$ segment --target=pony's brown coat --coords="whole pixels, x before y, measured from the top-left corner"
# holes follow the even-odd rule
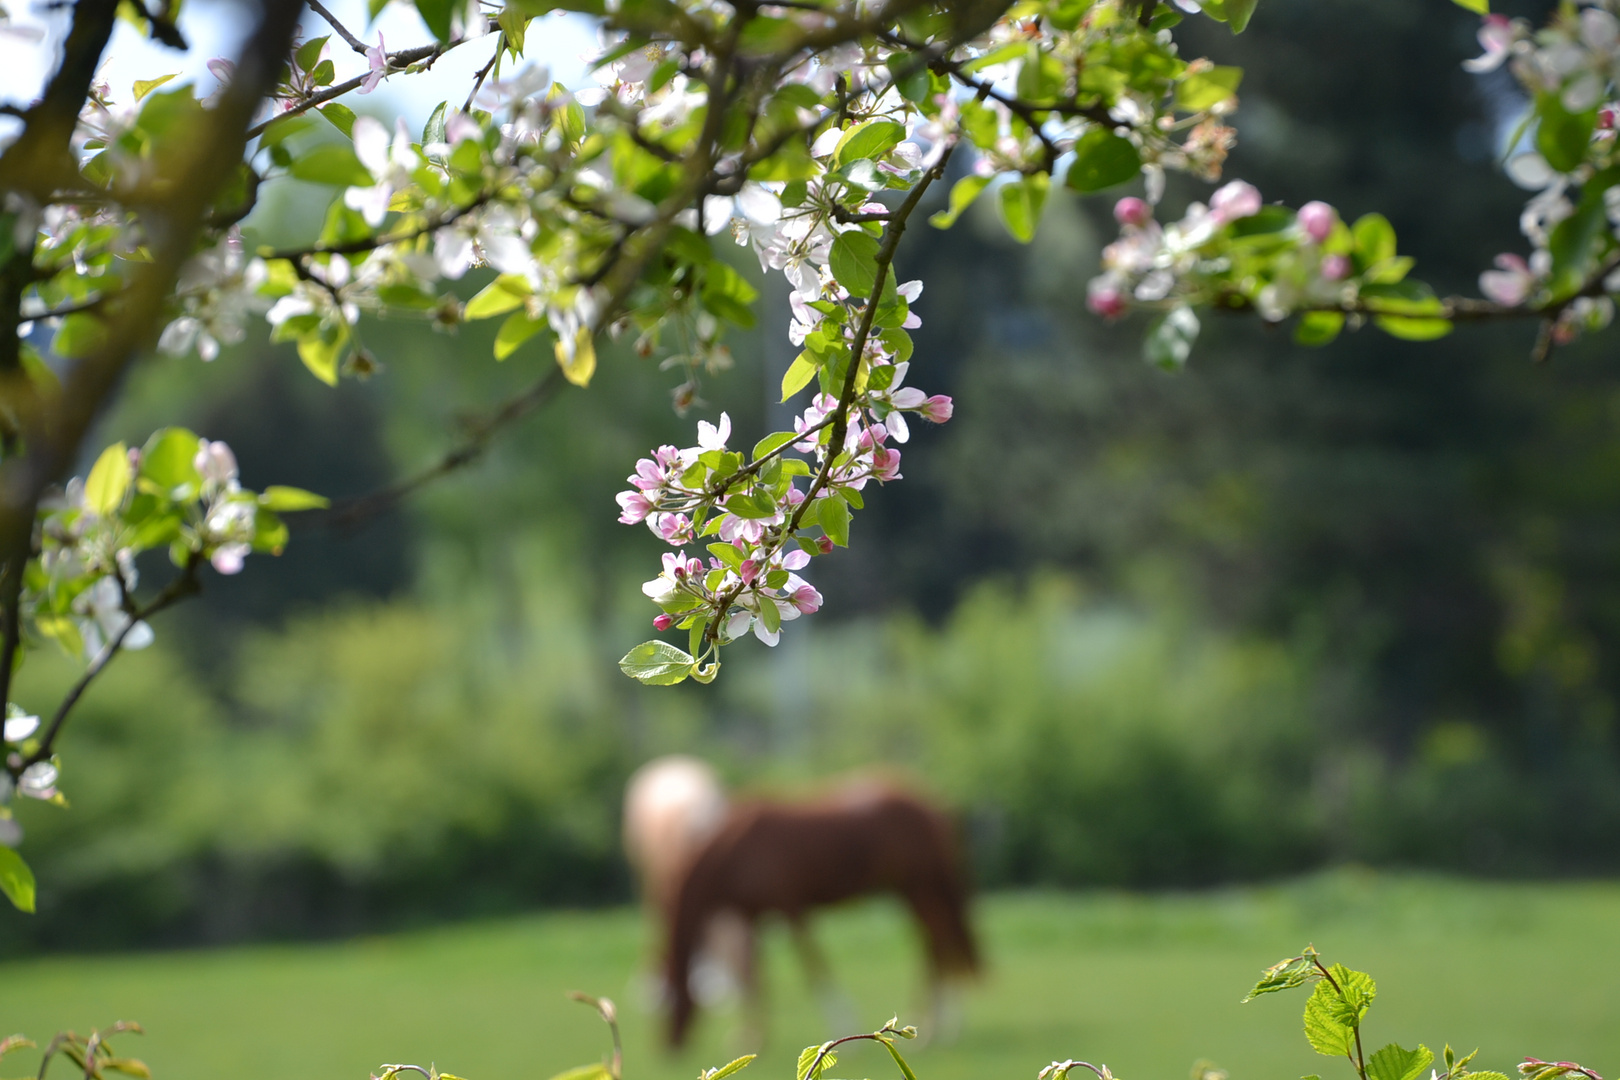
[[[720,911],[734,911],[752,925],[765,913],[779,913],[797,924],[810,910],[868,894],[898,893],[923,929],[931,980],[978,971],[979,953],[967,917],[967,892],[951,823],[940,811],[910,794],[886,784],[866,781],[813,801],[794,804],[755,800],[733,807],[726,822],[691,863],[670,910],[665,969],[670,996],[668,1039],[673,1046],[683,1044],[696,1006],[688,979],[694,954],[708,921]]]

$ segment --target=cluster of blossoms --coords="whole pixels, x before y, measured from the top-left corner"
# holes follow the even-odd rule
[[[707,564],[682,552],[664,555],[662,574],[643,585],[643,592],[664,610],[654,621],[655,629],[685,628],[692,633],[694,675],[707,655],[751,630],[766,645],[777,644],[782,623],[819,610],[822,595],[798,574],[814,557],[847,543],[850,509],[863,506],[862,492],[870,481],[882,483],[900,479],[900,452],[888,443],[906,441],[910,434],[903,413],[912,412],[938,423],[951,418],[952,400],[902,385],[909,364],[873,357],[865,390],[845,413],[833,396],[819,393],[794,423],[794,431],[774,433],[755,446],[751,463],[727,446],[732,434],[729,416],[723,413],[717,426],[700,420],[696,447],[665,446],[638,462],[628,489],[617,496],[623,524],[643,523],[669,545],[682,547],[713,536]],[[838,416],[848,420],[840,444],[831,443]],[[808,459],[786,455],[789,449],[809,455]]]
[[[33,632],[92,664],[102,662],[113,648],[143,649],[153,641],[152,629],[141,618],[133,595],[140,579],[134,559],[142,551],[167,546],[173,564],[185,571],[204,560],[222,575],[240,573],[246,556],[254,550],[280,552],[287,533],[276,512],[322,506],[325,500],[294,488],[272,487],[259,494],[241,488],[235,456],[224,442],[205,440],[181,428],[160,430],[140,449],[117,444],[104,451],[86,478],[73,478],[60,494],[41,503],[38,527],[40,555],[25,577],[23,603],[27,623]]]
[[[1088,282],[1087,303],[1091,311],[1110,319],[1120,318],[1138,303],[1169,313],[1158,334],[1149,336],[1149,349],[1168,350],[1168,360],[1180,364],[1199,328],[1193,306],[1252,308],[1268,321],[1277,322],[1302,311],[1328,314],[1349,309],[1404,277],[1411,260],[1395,256],[1393,233],[1381,216],[1370,215],[1349,228],[1331,205],[1313,200],[1296,211],[1264,205],[1259,191],[1247,182],[1233,181],[1215,191],[1208,205],[1193,201],[1179,221],[1160,225],[1149,202],[1131,196],[1117,201],[1113,212],[1122,234],[1102,252],[1103,273]]]
[[[1504,253],[1479,277],[1482,294],[1507,308],[1532,304],[1557,308],[1551,340],[1564,344],[1584,330],[1601,329],[1613,319],[1613,303],[1607,294],[1620,293],[1620,270],[1615,261],[1615,229],[1620,226],[1620,190],[1617,186],[1616,86],[1620,76],[1620,6],[1610,0],[1586,0],[1562,7],[1545,28],[1534,32],[1526,21],[1488,14],[1477,33],[1483,53],[1462,66],[1480,74],[1507,65],[1528,95],[1525,116],[1506,155],[1509,176],[1533,193],[1520,217],[1520,230],[1533,247],[1529,257]]]

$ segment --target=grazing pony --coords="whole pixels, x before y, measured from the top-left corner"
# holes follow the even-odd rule
[[[668,923],[677,891],[693,858],[724,824],[730,805],[714,769],[694,756],[672,755],[650,761],[633,774],[626,788],[623,816],[623,840],[626,857],[639,881],[644,902],[655,925]],[[738,992],[748,941],[748,929],[734,916],[720,915],[704,926],[693,973],[694,990],[705,1004],[713,1004]],[[653,994],[668,996],[662,987]]]
[[[692,983],[694,960],[706,929],[718,913],[734,912],[750,930],[742,975],[751,999],[757,986],[752,932],[761,916],[774,912],[789,920],[814,980],[826,973],[803,925],[810,910],[881,892],[899,895],[923,931],[933,1012],[938,1016],[943,979],[978,972],[979,955],[967,916],[967,891],[950,820],[936,808],[893,786],[869,780],[852,784],[814,800],[796,803],[754,801],[732,808],[722,826],[690,863],[666,913],[668,924],[665,971],[670,1007],[667,1036],[672,1047],[683,1044],[697,1005]]]

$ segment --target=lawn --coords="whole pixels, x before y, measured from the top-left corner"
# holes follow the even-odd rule
[[[1238,1004],[1259,969],[1313,940],[1326,956],[1372,972],[1380,987],[1367,1029],[1374,1046],[1389,1040],[1482,1049],[1476,1066],[1507,1070],[1523,1055],[1579,1060],[1608,1075],[1620,1068],[1620,884],[1501,885],[1339,872],[1279,886],[1172,895],[1006,894],[985,898],[978,911],[992,970],[967,997],[962,1032],[955,1044],[919,1047],[913,1059],[921,1080],[1028,1080],[1054,1056],[1105,1062],[1124,1080],[1182,1080],[1199,1058],[1229,1070],[1234,1080],[1347,1077],[1347,1066],[1315,1056],[1300,1036],[1300,994]],[[701,1065],[722,1063],[735,1048],[735,1016],[709,1016],[693,1049],[676,1058],[661,1053],[635,978],[648,943],[636,912],[552,913],[345,942],[140,955],[51,958],[0,965],[0,1027],[40,1037],[63,1025],[84,1029],[120,1018],[141,1020],[148,1034],[126,1038],[120,1049],[147,1059],[157,1080],[362,1080],[382,1061],[430,1062],[473,1080],[537,1080],[599,1056],[608,1041],[598,1019],[563,995],[577,987],[621,1000],[629,1080],[691,1080]],[[915,950],[897,908],[876,902],[826,917],[818,930],[864,1024],[877,1026],[893,1012],[915,1017]],[[769,1052],[744,1076],[789,1078],[797,1048],[826,1037],[781,933],[766,953],[773,1017]],[[839,1076],[886,1078],[894,1073],[886,1059],[856,1053],[837,1068]],[[19,1054],[2,1071],[19,1076],[38,1059]]]

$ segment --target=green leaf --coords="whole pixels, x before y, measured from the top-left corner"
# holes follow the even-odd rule
[[[762,439],[754,446],[751,460],[755,462],[781,448],[797,440],[801,437],[793,432],[775,432]]]
[[[431,114],[423,128],[422,139],[422,146],[437,143],[443,143],[447,140],[445,119],[448,101],[441,101]]]
[[[917,1080],[916,1075],[890,1039],[881,1039],[903,1076],[905,1080]]]
[[[1355,259],[1358,269],[1366,269],[1386,260],[1395,258],[1396,252],[1396,237],[1392,226],[1382,214],[1370,213],[1358,219],[1352,227]]]
[[[850,520],[851,516],[848,504],[842,499],[836,496],[829,496],[820,500],[817,510],[817,519],[827,537],[836,545],[842,547],[848,547]]]
[[[1554,91],[1537,95],[1536,110],[1539,120],[1536,138],[1537,149],[1553,169],[1565,173],[1574,171],[1585,160],[1597,122],[1596,108],[1577,113],[1570,113],[1563,106],[1560,94]]]
[[[369,172],[360,161],[351,146],[339,142],[316,147],[294,159],[290,171],[295,178],[313,183],[337,186],[370,186],[373,181]]]
[[[1447,336],[1453,329],[1452,321],[1441,318],[1429,318],[1405,316],[1378,316],[1373,319],[1376,325],[1390,335],[1399,339],[1415,341],[1430,341]]]
[[[31,870],[19,854],[12,848],[0,846],[0,889],[18,910],[32,914],[35,909],[35,880]]]
[[[849,128],[839,141],[832,156],[832,169],[838,169],[858,160],[882,158],[905,138],[905,129],[899,122],[878,117]]]
[[[191,497],[202,480],[194,464],[201,440],[194,432],[180,427],[168,427],[153,433],[143,447],[140,460],[140,487],[165,498],[183,500]]]
[[[1136,146],[1129,140],[1101,127],[1093,127],[1075,143],[1075,159],[1070,165],[1065,182],[1072,189],[1083,193],[1098,191],[1129,181],[1139,173],[1141,166],[1140,154]]]
[[[1301,955],[1280,962],[1265,970],[1249,994],[1243,999],[1244,1003],[1261,995],[1296,988],[1318,975],[1315,962],[1319,954],[1308,945]]]
[[[132,87],[135,101],[139,102],[150,92],[177,77],[177,73],[173,73],[150,80],[135,80]]]
[[[956,181],[951,190],[948,209],[936,212],[930,218],[930,224],[941,229],[948,228],[953,225],[963,211],[974,202],[990,181],[992,177],[975,174],[969,174]]]
[[[569,1069],[555,1075],[549,1080],[611,1080],[611,1074],[603,1064],[597,1063],[589,1065]]]
[[[1444,312],[1444,307],[1427,284],[1419,281],[1402,281],[1391,283],[1376,283],[1363,286],[1360,291],[1360,296],[1370,311],[1376,313],[1412,316],[1436,316]]]
[[[1148,361],[1166,370],[1178,370],[1185,365],[1201,328],[1197,317],[1187,305],[1180,305],[1151,323],[1144,344],[1144,355]]]
[[[593,335],[589,327],[581,326],[576,333],[572,346],[560,339],[554,343],[554,356],[567,380],[577,386],[584,387],[588,385],[596,369],[597,361]]]
[[[469,300],[465,306],[463,314],[466,319],[483,319],[506,313],[524,304],[531,291],[526,278],[521,275],[508,275],[500,276]]]
[[[447,42],[451,36],[451,17],[456,5],[454,0],[415,0],[415,5],[424,23],[440,42]]]
[[[297,343],[297,350],[301,360],[313,375],[330,386],[336,386],[338,379],[338,362],[349,341],[346,327],[342,332],[329,337],[319,332],[302,336]]]
[[[1029,243],[1034,237],[1049,187],[1050,179],[1045,173],[1037,173],[1004,185],[998,191],[998,205],[1004,225],[1011,236],[1022,243]]]
[[[875,288],[877,277],[876,259],[879,248],[879,240],[859,230],[851,230],[839,234],[831,247],[829,265],[835,279],[855,298],[869,297]]]
[[[1620,181],[1620,169],[1611,168],[1598,173],[1582,185],[1581,197],[1573,213],[1554,225],[1548,240],[1548,250],[1552,257],[1551,289],[1554,295],[1561,298],[1583,287],[1595,261],[1603,255],[1612,237],[1607,212],[1606,190]]]
[[[724,1080],[745,1068],[757,1058],[758,1054],[746,1054],[717,1069],[705,1074],[704,1080]]]
[[[645,642],[631,650],[620,660],[619,666],[626,675],[648,685],[674,685],[683,681],[690,675],[695,662],[690,654],[666,642],[655,640]]]
[[[357,116],[350,107],[340,102],[331,102],[325,105],[318,107],[318,111],[335,127],[345,136],[352,139],[353,126]]]
[[[1390,1043],[1372,1055],[1367,1062],[1367,1080],[1416,1080],[1434,1061],[1434,1054],[1421,1044],[1416,1050],[1407,1050],[1394,1043]]]
[[[1342,1001],[1330,983],[1324,979],[1319,981],[1306,1006],[1304,1014],[1304,1027],[1306,1036],[1311,1045],[1321,1055],[1335,1057],[1347,1055],[1353,1045],[1354,1031],[1340,1019]]]
[[[829,1050],[822,1054],[824,1045],[806,1047],[799,1056],[796,1071],[796,1080],[819,1080],[836,1062],[837,1056],[835,1051]],[[815,1070],[812,1076],[811,1069],[814,1063]],[[820,1056],[819,1064],[815,1064],[819,1054]]]
[[[808,352],[801,352],[785,372],[782,382],[782,402],[786,402],[814,379],[820,366]]]
[[[1484,15],[1489,14],[1489,0],[1453,0],[1457,5],[1467,10],[1480,15]]]
[[[276,512],[284,512],[326,508],[330,505],[330,500],[325,497],[300,488],[278,485],[273,485],[266,488],[259,496],[260,505]]]
[[[1328,970],[1331,977],[1320,980],[1307,1004],[1304,1016],[1305,1032],[1314,1049],[1326,1056],[1343,1056],[1349,1053],[1362,1020],[1376,993],[1375,982],[1365,973],[1350,970],[1341,964],[1335,964]]]
[[[530,319],[526,311],[513,311],[500,327],[495,340],[493,350],[495,359],[503,361],[525,342],[547,327],[546,319]]]
[[[1336,339],[1345,324],[1345,316],[1342,312],[1324,311],[1312,311],[1303,315],[1295,329],[1294,340],[1301,345],[1312,346],[1323,346]]]
[[[1242,33],[1247,27],[1258,4],[1258,0],[1226,0],[1225,6],[1228,24],[1234,34]]]
[[[1186,76],[1175,88],[1175,103],[1178,108],[1191,112],[1199,112],[1210,108],[1235,94],[1243,76],[1243,71],[1240,67],[1216,66]]]
[[[324,35],[307,40],[295,50],[294,57],[297,67],[303,71],[310,71],[319,63],[321,54],[331,35]]]
[[[126,444],[119,442],[107,447],[98,458],[85,481],[85,505],[91,511],[104,519],[116,514],[130,486],[132,470]]]

